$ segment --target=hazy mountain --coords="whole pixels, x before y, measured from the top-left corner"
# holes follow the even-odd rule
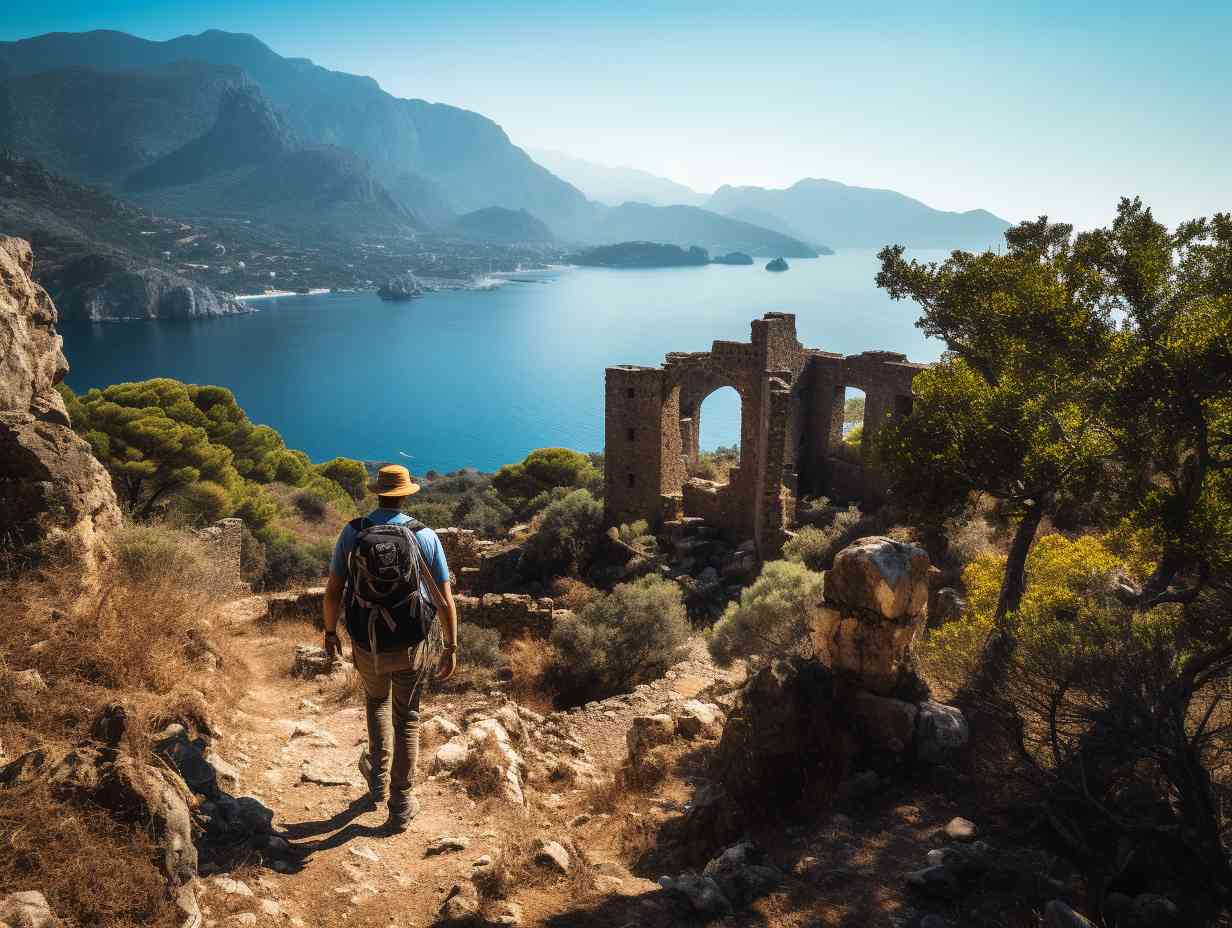
[[[395,98],[370,78],[331,71],[304,59],[282,58],[252,36],[214,31],[157,43],[110,30],[85,33],[57,33],[0,45],[0,71],[9,75],[0,89],[0,141],[78,177],[107,181],[129,176],[169,152],[203,135],[214,123],[224,91],[249,77],[285,119],[290,130],[306,144],[344,146],[370,163],[374,177],[396,189],[407,207],[438,215],[442,194],[455,214],[491,206],[525,209],[549,222],[587,208],[583,194],[548,171],[511,143],[499,125],[478,114],[446,105]],[[432,204],[422,204],[405,199],[416,190],[428,191]],[[198,79],[176,82],[168,76],[195,69]],[[408,174],[436,186],[405,182]],[[40,130],[32,135],[25,128],[33,124]],[[108,156],[98,165],[97,152]]]
[[[255,86],[247,85],[225,90],[214,126],[202,135],[145,166],[128,177],[124,186],[133,192],[190,184],[229,170],[270,161],[298,147],[297,142],[282,118],[266,101]]]
[[[588,161],[555,151],[532,149],[530,153],[536,161],[580,190],[593,200],[608,205],[617,206],[630,201],[658,205],[703,205],[708,196],[681,184],[635,168],[609,166]]]
[[[188,185],[162,188],[133,194],[138,203],[173,215],[246,216],[273,224],[311,230],[326,236],[359,238],[372,234],[413,234],[421,225],[416,216],[376,180],[367,162],[350,150],[329,146],[317,146],[283,153],[277,157],[237,170],[219,173]]]
[[[626,203],[618,207],[595,206],[587,219],[561,230],[562,235],[572,240],[589,244],[606,244],[641,241],[671,244],[683,247],[700,246],[713,253],[740,251],[759,256],[817,257],[819,248],[774,231],[730,218],[708,210],[689,206],[657,207],[640,203]]]
[[[504,243],[550,243],[555,240],[551,231],[543,222],[524,210],[515,211],[497,207],[490,207],[462,215],[445,230],[460,237],[477,241]]]
[[[729,215],[752,215],[776,217],[783,227],[795,228],[809,239],[837,247],[878,247],[893,243],[924,248],[987,248],[1001,243],[1009,223],[984,210],[949,212],[933,209],[919,201],[893,191],[849,186],[831,180],[805,179],[786,189],[722,186],[707,202],[707,208]]]

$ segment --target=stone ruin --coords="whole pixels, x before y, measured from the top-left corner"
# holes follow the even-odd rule
[[[218,577],[218,581],[222,591],[228,595],[245,595],[251,592],[249,585],[242,579],[242,556],[243,520],[236,518],[225,518],[199,531],[198,535],[207,543]]]
[[[768,313],[751,323],[751,342],[715,341],[709,352],[669,353],[661,367],[622,365],[606,369],[605,432],[605,515],[610,524],[646,519],[654,528],[685,516],[702,517],[736,543],[753,538],[759,558],[777,556],[795,519],[796,502],[808,496],[873,499],[885,490],[872,453],[880,424],[911,412],[913,376],[928,365],[909,362],[905,355],[880,350],[845,356],[800,345],[794,314]],[[687,476],[688,466],[698,460],[701,405],[710,394],[726,385],[735,388],[741,399],[740,459],[725,485]],[[834,453],[842,441],[845,388],[863,389],[866,397],[860,464],[849,464]]]

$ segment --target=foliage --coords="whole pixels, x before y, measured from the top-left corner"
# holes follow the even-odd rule
[[[603,507],[587,490],[579,489],[550,504],[541,515],[537,531],[529,538],[524,548],[523,563],[528,570],[541,577],[570,573],[577,574],[586,571],[603,528]]]
[[[555,624],[550,640],[558,656],[548,675],[564,704],[574,704],[628,690],[639,684],[658,677],[681,658],[690,628],[679,587],[667,579],[650,575],[633,582],[618,585],[608,594],[597,596],[576,615],[565,615]]]
[[[360,461],[339,457],[315,466],[317,473],[339,485],[355,502],[362,501],[367,492],[368,471]]]
[[[231,513],[234,504],[231,496],[223,485],[208,480],[200,480],[187,486],[177,493],[171,507],[175,513],[191,525],[207,525],[226,517]]]
[[[439,529],[453,526],[455,522],[453,508],[446,503],[440,502],[425,502],[423,503],[415,503],[408,509],[408,513],[430,528]]]
[[[459,622],[459,646],[463,661],[467,664],[494,670],[503,662],[500,633],[494,629],[479,626],[469,622]]]
[[[862,419],[861,422],[845,433],[842,439],[844,444],[858,448],[862,445],[864,433]]]
[[[517,518],[524,519],[532,514],[531,502],[544,493],[559,487],[586,489],[598,493],[602,486],[602,474],[585,454],[562,448],[544,448],[533,451],[520,463],[502,466],[492,479],[492,485],[503,502],[512,509]]]
[[[690,476],[717,482],[726,482],[729,478],[730,470],[739,464],[739,446],[720,446],[712,451],[704,451],[700,452],[696,461],[690,463],[688,471]]]
[[[835,555],[861,535],[862,516],[856,506],[836,512],[829,524],[823,527],[815,526],[805,526],[783,546],[783,558],[799,563],[813,571],[827,570],[832,566]]]
[[[850,396],[845,399],[844,406],[844,423],[849,424],[862,423],[864,417],[865,407],[865,396]]]
[[[797,652],[809,642],[808,611],[822,600],[823,575],[798,562],[781,560],[767,563],[754,583],[742,590],[740,601],[729,605],[721,618],[709,633],[709,650],[716,662],[724,666],[736,659],[785,657]]]

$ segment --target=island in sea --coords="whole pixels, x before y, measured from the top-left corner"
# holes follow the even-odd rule
[[[643,241],[631,241],[595,247],[567,256],[564,261],[571,264],[590,267],[621,268],[652,268],[698,266],[713,264],[736,265],[753,265],[754,259],[746,253],[735,251],[711,258],[707,249],[697,246],[686,248],[672,244]]]
[[[788,270],[789,266],[783,257],[777,257],[766,264],[765,270],[773,272],[783,272]]]

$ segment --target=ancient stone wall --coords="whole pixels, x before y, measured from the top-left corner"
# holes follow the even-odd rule
[[[567,610],[556,609],[551,598],[534,598],[526,594],[491,593],[480,596],[469,596],[463,595],[455,597],[460,621],[499,631],[504,642],[527,635],[546,637],[550,634],[554,624]]]
[[[909,363],[904,355],[876,350],[848,356],[803,347],[797,339],[794,314],[769,313],[751,323],[750,342],[715,341],[709,352],[669,353],[660,368],[621,366],[606,370],[605,452],[606,456],[605,516],[610,524],[645,519],[655,526],[684,514],[702,516],[736,543],[752,537],[762,558],[776,556],[794,519],[796,499],[808,495],[849,494],[854,484],[862,497],[875,497],[883,488],[873,455],[875,435],[884,420],[910,411],[912,378],[924,365]],[[741,455],[725,486],[687,480],[687,466],[698,459],[702,402],[723,386],[732,386],[741,396]],[[860,466],[835,473],[834,450],[842,439],[844,392],[850,385],[866,392],[866,407]]]

